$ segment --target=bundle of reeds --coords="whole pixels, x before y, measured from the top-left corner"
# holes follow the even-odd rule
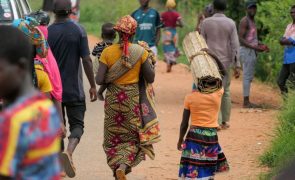
[[[194,82],[200,92],[205,93],[211,93],[216,91],[222,88],[222,80],[221,76],[219,72],[218,66],[215,60],[206,52],[201,50],[208,47],[203,37],[197,32],[192,32],[187,35],[186,36],[183,41],[183,48],[190,64],[191,71],[193,76]]]

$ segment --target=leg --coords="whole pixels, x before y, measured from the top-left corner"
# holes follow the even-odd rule
[[[285,64],[283,64],[280,72],[279,75],[277,82],[278,85],[280,89],[282,94],[284,95],[284,94],[288,93],[288,88],[286,87],[286,83],[288,78],[290,74],[289,67],[291,65]]]
[[[128,167],[126,164],[121,164],[120,166],[116,171],[116,179],[119,180],[126,180],[126,171]]]
[[[291,63],[293,64],[290,64],[289,71],[290,71],[290,75],[289,79],[291,83],[291,88],[294,89],[295,89],[295,63]]]
[[[243,88],[244,102],[243,106],[246,108],[251,108],[255,106],[255,105],[250,103],[250,99],[249,98],[250,94],[251,84],[253,80],[255,71],[255,67],[257,59],[256,57],[256,53],[254,50],[248,49],[244,49],[244,53],[242,57],[243,61]]]
[[[72,155],[84,132],[84,117],[86,109],[86,105],[85,102],[75,102],[67,104],[66,108],[67,110],[67,115],[70,127],[70,131],[71,133],[69,137],[69,144],[67,150],[67,152],[71,155]]]
[[[221,109],[220,111],[218,121],[219,119],[219,125],[225,125],[224,127],[228,128],[228,127],[227,123],[229,122],[231,113],[231,97],[230,93],[231,75],[231,70],[230,67],[227,71],[227,75],[223,78],[223,81],[224,93],[222,98]]]
[[[65,106],[62,102],[61,107],[62,105],[61,109],[62,107],[62,116],[64,121],[64,125],[66,129],[66,125],[65,110]],[[64,141],[62,138],[61,143],[61,151],[62,153],[65,149]]]
[[[75,149],[79,143],[81,137],[84,132],[84,116],[86,109],[86,107],[85,102],[71,102],[73,103],[68,103],[64,106],[66,106],[66,111],[70,127],[70,131],[71,133],[69,137],[69,141],[66,152],[62,154],[62,161],[66,172],[69,177],[75,177],[76,174],[74,165],[72,157],[73,154]]]
[[[164,56],[166,60],[167,68],[167,72],[166,70],[167,73],[171,72],[172,68],[172,67],[171,63],[172,65],[170,54],[169,52],[165,52],[164,55]]]

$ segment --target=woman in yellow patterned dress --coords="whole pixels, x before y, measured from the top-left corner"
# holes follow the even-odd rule
[[[101,54],[100,63],[96,79],[97,84],[102,85],[107,83],[107,89],[105,101],[104,143],[103,147],[107,157],[108,164],[113,171],[116,179],[122,180],[126,179],[125,174],[131,172],[131,168],[136,166],[143,160],[145,159],[145,152],[141,145],[139,133],[139,129],[141,129],[142,123],[141,114],[142,114],[139,95],[139,82],[141,74],[147,83],[153,83],[155,75],[153,68],[148,60],[149,54],[143,47],[137,44],[131,44],[132,37],[135,33],[137,25],[136,21],[130,16],[125,16],[117,22],[114,28],[118,33],[120,38],[119,43],[107,47]]]

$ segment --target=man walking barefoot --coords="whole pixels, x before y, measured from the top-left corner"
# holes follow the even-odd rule
[[[56,18],[55,22],[48,28],[49,33],[48,40],[49,44],[56,59],[60,70],[63,88],[63,97],[62,104],[64,117],[66,113],[70,131],[69,142],[66,151],[62,155],[62,161],[66,172],[69,177],[75,177],[75,169],[72,158],[73,153],[79,142],[84,131],[84,116],[86,109],[85,96],[83,88],[82,67],[80,58],[82,58],[83,67],[91,87],[89,91],[91,100],[92,102],[97,100],[96,88],[94,78],[88,43],[87,35],[82,26],[70,20],[69,16],[71,13],[71,0],[56,0],[54,6],[54,11]]]

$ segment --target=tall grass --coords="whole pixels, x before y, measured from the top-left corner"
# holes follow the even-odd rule
[[[279,118],[279,125],[276,132],[276,138],[272,142],[271,147],[264,154],[260,159],[262,164],[267,166],[271,168],[270,173],[266,175],[264,179],[269,179],[274,176],[284,167],[289,164],[291,160],[295,160],[295,92],[291,92],[286,99],[283,109],[280,113]]]

